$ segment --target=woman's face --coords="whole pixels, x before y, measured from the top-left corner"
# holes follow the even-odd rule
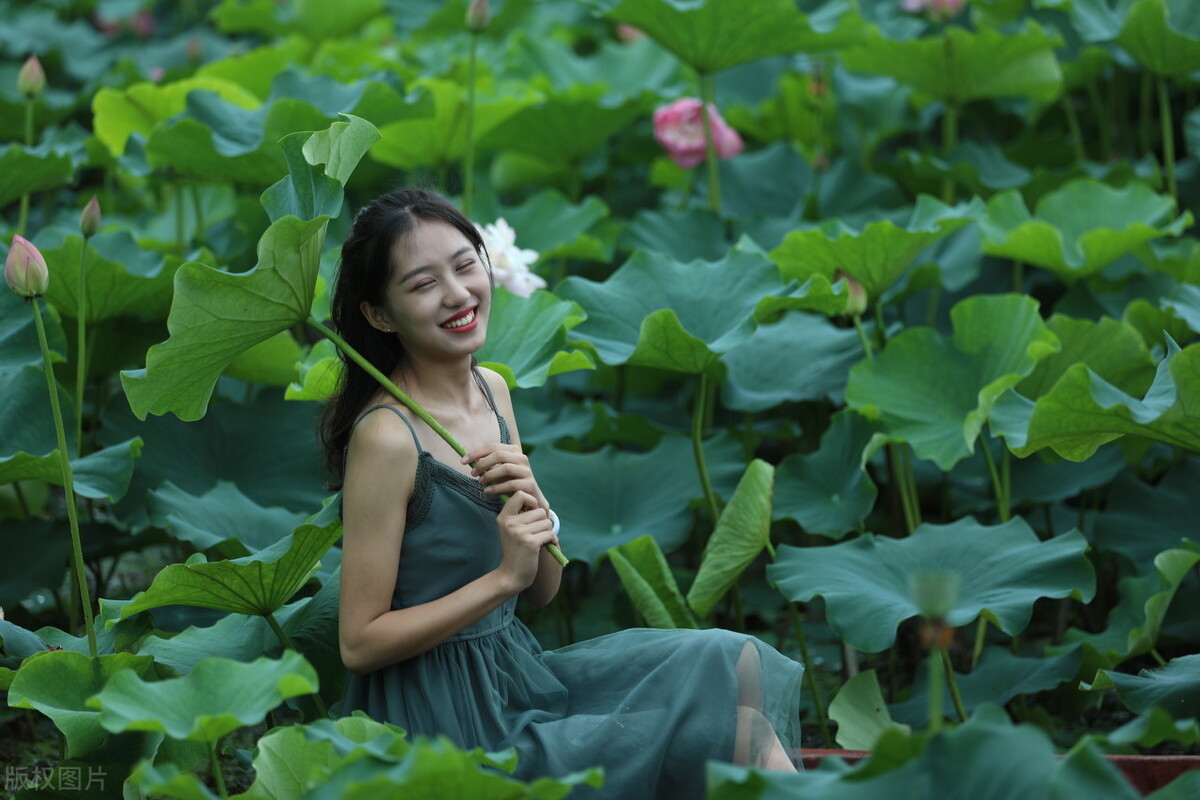
[[[481,348],[485,341],[492,292],[489,274],[471,242],[453,226],[437,221],[420,221],[416,228],[397,242],[392,252],[392,267],[381,306],[372,306],[365,302],[360,306],[368,321],[379,330],[393,333],[399,337],[410,357],[468,356]]]

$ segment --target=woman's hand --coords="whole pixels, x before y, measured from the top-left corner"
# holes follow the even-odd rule
[[[501,510],[497,518],[503,556],[498,570],[509,582],[514,594],[520,593],[532,585],[538,574],[539,561],[542,548],[549,543],[557,544],[558,540],[552,531],[552,523],[545,508],[541,507],[532,495],[517,489]]]
[[[473,464],[472,474],[485,484],[487,493],[512,495],[519,491],[527,493],[535,499],[538,506],[548,511],[550,507],[535,480],[528,458],[519,445],[496,443],[480,447],[463,457],[462,464]]]

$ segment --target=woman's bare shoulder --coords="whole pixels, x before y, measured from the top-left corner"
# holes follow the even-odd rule
[[[401,461],[415,461],[418,450],[416,443],[408,425],[391,407],[379,407],[365,413],[359,420],[351,434],[349,445],[348,458],[364,457],[368,460]]]
[[[489,368],[480,366],[477,369],[487,383],[493,394],[498,399],[511,406],[511,400],[510,391],[505,378],[497,372]]]

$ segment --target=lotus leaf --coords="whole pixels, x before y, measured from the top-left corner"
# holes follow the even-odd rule
[[[53,520],[32,518],[28,519],[6,520],[0,528],[0,552],[21,553],[21,558],[8,558],[0,560],[0,607],[14,608],[34,590],[60,585],[71,551],[70,537],[62,525]],[[3,630],[0,630],[0,647],[11,656],[16,654],[12,647],[2,646]],[[29,545],[36,542],[36,548]]]
[[[624,452],[610,446],[591,453],[574,453],[551,448],[539,448],[529,456],[541,487],[562,521],[561,539],[572,560],[593,563],[610,549],[643,535],[651,535],[668,554],[683,544],[693,523],[688,508],[689,500],[703,495],[696,472],[690,439],[666,436],[658,446],[646,453]],[[708,441],[704,447],[715,492],[730,492],[745,464],[741,446],[726,434]]]
[[[699,616],[706,617],[762,551],[770,548],[770,534],[772,495],[775,473],[774,466],[755,458],[749,464],[728,503],[721,512],[715,528],[705,546],[698,572],[687,594],[687,605]]]
[[[807,278],[801,283],[793,282],[783,289],[778,296],[769,296],[762,299],[755,308],[755,318],[760,324],[778,321],[787,311],[812,311],[830,315],[841,315],[846,313],[849,300],[849,285],[845,278],[832,283],[824,275],[814,274]],[[760,327],[750,341],[762,338],[759,334]],[[777,335],[773,330],[769,335]]]
[[[1050,503],[1074,497],[1087,490],[1100,488],[1113,481],[1128,464],[1125,456],[1116,445],[1099,449],[1096,455],[1084,462],[1065,461],[1045,452],[1039,456],[1016,460],[1010,465],[1011,475],[1011,498],[1014,507],[1026,503]]]
[[[1062,457],[1076,461],[1086,460],[1103,444],[1129,434],[1166,442],[1194,452],[1200,452],[1200,344],[1182,350],[1168,339],[1168,353],[1158,364],[1154,381],[1141,400],[1113,386],[1082,363],[1071,366],[1047,393],[1034,402],[1014,392],[1007,392],[995,406],[992,429],[1005,438],[1010,449],[1022,457],[1048,446]]]
[[[264,0],[225,0],[211,14],[219,30],[227,33],[246,32],[279,35],[291,32],[299,33],[311,40],[340,37],[353,32],[382,11],[384,6],[383,0],[349,0],[335,7],[317,0],[301,0],[282,9],[275,3]]]
[[[648,90],[666,94],[679,80],[680,67],[678,61],[649,39],[627,42],[601,41],[597,51],[585,57],[576,54],[569,44],[551,37],[522,35],[514,38],[527,76],[549,81],[556,90],[561,92],[573,86],[585,86],[600,83],[613,95],[631,97]]]
[[[1016,391],[1029,398],[1035,399],[1049,392],[1066,371],[1076,364],[1085,364],[1102,378],[1123,391],[1143,394],[1153,381],[1155,363],[1141,337],[1132,326],[1106,317],[1096,321],[1075,319],[1056,314],[1047,321],[1047,329],[1057,337],[1060,344],[1060,349],[1039,362],[1031,374],[1017,384]]]
[[[720,219],[709,209],[692,208],[685,211],[662,211],[647,209],[640,210],[622,232],[621,245],[628,249],[654,251],[679,260],[695,260],[718,261],[727,253],[728,247]]]
[[[780,246],[769,253],[785,278],[802,280],[820,274],[832,282],[839,271],[859,281],[871,301],[877,300],[925,248],[983,216],[983,204],[977,199],[954,206],[948,206],[929,196],[921,195],[906,225],[900,228],[888,220],[869,223],[858,232],[839,220],[833,220],[817,228],[789,233]]]
[[[1197,536],[1194,509],[1194,488],[1200,484],[1200,459],[1192,457],[1179,460],[1154,484],[1149,484],[1126,472],[1118,476],[1107,492],[1107,503],[1094,521],[1094,536],[1097,547],[1127,556],[1139,573],[1150,573],[1156,554],[1180,545],[1182,539]]]
[[[859,414],[844,410],[834,415],[828,429],[822,437],[820,449],[815,453],[789,455],[779,464],[773,514],[776,519],[793,519],[808,533],[839,539],[848,533],[860,529],[875,503],[877,490],[865,469],[865,450],[878,428]]]
[[[68,650],[43,653],[22,663],[9,689],[8,701],[10,706],[35,709],[51,718],[66,739],[68,756],[75,757],[97,749],[109,735],[102,725],[99,712],[87,704],[87,700],[106,687],[118,674],[149,677],[155,676],[154,660],[146,656],[123,653],[93,657]]]
[[[679,589],[676,581],[662,552],[654,538],[644,535],[616,547],[610,548],[607,553],[633,605],[649,627],[672,629],[697,627],[696,621]]]
[[[334,123],[329,132],[295,134],[284,139],[291,174],[264,193],[263,202],[275,220],[259,242],[259,264],[248,273],[235,275],[192,262],[181,267],[168,324],[172,337],[147,352],[147,368],[122,372],[122,382],[136,416],[171,412],[188,421],[203,417],[214,385],[221,371],[240,353],[307,318],[313,299],[320,251],[328,215],[338,214],[341,204],[341,185],[377,135],[369,123],[353,118],[348,123]],[[285,214],[310,214],[303,220]]]
[[[957,26],[947,26],[941,36],[904,40],[891,40],[874,31],[862,45],[842,51],[841,59],[847,70],[888,76],[913,87],[916,93],[960,106],[972,100],[988,98],[1021,97],[1044,103],[1054,100],[1062,90],[1062,74],[1053,51],[1063,42],[1057,34],[1047,33],[1030,19],[1021,31],[1010,33],[988,28],[973,31]]]
[[[939,191],[943,181],[949,179],[973,194],[986,195],[989,190],[1013,189],[1025,185],[1031,178],[1031,173],[1023,167],[1009,160],[998,146],[979,144],[973,141],[964,141],[943,156],[935,155],[912,150],[901,151],[896,171],[897,177],[917,193],[930,193]]]
[[[333,396],[337,391],[343,368],[335,346],[331,340],[323,339],[312,346],[302,360],[296,365],[299,381],[294,381],[288,385],[285,394],[286,400],[314,400],[323,401]]]
[[[932,328],[913,328],[900,333],[879,355],[852,368],[845,394],[848,405],[871,418],[879,419],[890,436],[910,443],[918,457],[934,461],[944,471],[972,453],[984,422],[988,420],[998,397],[1033,371],[1037,363],[1059,348],[1058,340],[1039,316],[1036,301],[1025,295],[975,296],[957,303],[950,312],[954,335],[948,341]]]
[[[265,616],[278,610],[303,586],[318,566],[318,561],[341,536],[341,526],[334,524],[324,527],[305,524],[274,544],[252,555],[236,559],[208,563],[200,554],[193,555],[186,563],[169,565],[156,575],[150,587],[134,597],[130,604],[122,608],[119,620],[140,612],[168,605],[186,605],[244,614]]]
[[[719,261],[681,263],[668,256],[638,251],[603,284],[571,276],[558,288],[558,296],[580,303],[589,316],[574,332],[594,345],[601,360],[609,364],[637,364],[696,374],[713,369],[723,353],[748,339],[753,330],[752,309],[762,296],[778,293],[781,286],[775,269],[763,255],[743,242]]]
[[[1178,720],[1196,717],[1200,712],[1200,655],[1187,655],[1173,659],[1161,668],[1140,671],[1137,676],[1106,670],[1097,675],[1090,689],[1097,690],[1115,688],[1120,699],[1130,708],[1139,713],[1143,713],[1154,707],[1162,708]]]
[[[908,584],[914,575],[937,571],[959,576],[959,589],[954,606],[944,617],[954,628],[968,624],[981,615],[1011,636],[1020,633],[1029,622],[1034,602],[1041,597],[1073,597],[1089,601],[1095,590],[1095,573],[1084,555],[1088,543],[1077,530],[1043,542],[1021,517],[997,526],[983,526],[969,517],[947,525],[922,524],[909,538],[900,540],[866,534],[856,539],[825,547],[780,546],[775,562],[767,568],[767,577],[790,600],[804,603],[819,595],[824,597],[831,627],[846,643],[866,652],[879,652],[893,643],[899,623],[920,613]]]
[[[287,699],[316,692],[317,677],[311,666],[298,653],[288,650],[277,660],[262,658],[246,663],[215,657],[203,660],[186,676],[158,681],[143,681],[134,671],[124,671],[111,678],[101,692],[88,701],[88,706],[99,710],[100,723],[111,732],[134,730],[159,731],[172,738],[211,743],[239,728],[261,722],[269,712]]]
[[[195,773],[183,771],[175,764],[169,761],[157,766],[152,759],[144,759],[135,765],[126,782],[149,796],[174,798],[178,800],[218,800],[218,795],[209,790]]]
[[[37,147],[29,148],[14,143],[0,147],[0,208],[10,204],[25,194],[32,194],[71,183],[75,170],[75,163],[69,152],[61,148],[46,144]]]
[[[1181,285],[1176,287],[1168,297],[1162,303],[1164,309],[1172,310],[1179,318],[1185,321],[1192,333],[1200,333],[1200,286],[1190,285]]]
[[[830,719],[837,724],[837,744],[848,750],[871,750],[882,733],[886,730],[896,728],[907,734],[911,731],[908,725],[894,723],[885,702],[874,670],[865,670],[849,679],[839,690],[829,706]]]
[[[223,374],[245,382],[281,387],[288,386],[296,376],[296,364],[300,357],[300,347],[290,330],[284,330],[248,348],[235,357],[224,370]]]
[[[516,296],[499,287],[494,293],[487,343],[477,354],[478,361],[502,374],[510,387],[529,387],[543,385],[550,376],[579,369],[594,369],[595,364],[587,353],[568,344],[568,332],[587,317],[575,302],[564,302],[549,292],[537,291],[527,298]]]
[[[755,217],[789,217],[802,211],[815,182],[812,168],[788,144],[780,142],[771,144],[752,152],[739,154],[737,158],[722,160],[719,164],[722,215],[743,225],[749,225]],[[707,196],[707,187],[696,182],[697,200]],[[764,246],[774,244],[763,239]]]
[[[865,25],[848,1],[836,0],[808,16],[801,14],[792,0],[759,0],[750,16],[717,0],[591,0],[593,4],[610,20],[635,26],[701,73],[713,73],[767,56],[845,47],[862,40]]]
[[[1188,0],[1128,0],[1113,7],[1108,0],[1072,0],[1073,20],[1086,41],[1114,41],[1127,51],[1138,63],[1158,75],[1181,78],[1200,68],[1200,22]]]
[[[42,367],[42,357],[32,310],[27,308],[22,298],[10,291],[2,291],[0,295],[0,375],[16,371],[24,366]],[[67,347],[65,334],[57,314],[53,312],[43,315],[43,322],[53,363],[66,361]],[[0,242],[0,251],[6,259],[8,247]],[[43,392],[47,391],[43,375]],[[0,376],[0,381],[7,380]]]
[[[630,100],[606,100],[593,88],[575,87],[566,92],[520,108],[494,126],[480,142],[481,147],[494,150],[513,150],[551,161],[575,163],[605,144],[616,134],[626,128],[642,111],[639,104]]]
[[[607,261],[611,258],[611,245],[598,237],[597,226],[609,216],[609,210],[603,201],[590,195],[578,204],[573,204],[558,191],[547,190],[538,193],[519,206],[496,210],[495,216],[504,218],[519,234],[521,247],[537,251],[542,262],[554,258],[574,258]],[[476,219],[482,219],[481,214],[475,213]]]
[[[984,236],[984,253],[1013,259],[1049,269],[1066,281],[1093,275],[1120,257],[1159,237],[1179,234],[1193,222],[1191,214],[1186,212],[1172,219],[1175,206],[1170,197],[1159,195],[1143,183],[1133,182],[1119,190],[1093,178],[1072,181],[1041,198],[1031,215],[1019,191],[1012,190],[998,194],[988,202],[987,215],[980,223]]]
[[[247,556],[267,548],[288,535],[305,520],[305,514],[277,507],[271,508],[260,506],[240,491],[236,484],[219,480],[213,488],[200,495],[190,494],[168,480],[148,494],[148,508],[151,519],[158,527],[169,527],[175,537],[191,543],[198,551],[220,546],[222,554],[232,558]]]
[[[1195,717],[1177,720],[1160,706],[1152,706],[1148,711],[1107,734],[1106,738],[1108,742],[1118,745],[1136,744],[1146,748],[1154,747],[1165,741],[1177,742],[1185,747],[1200,742],[1200,724]],[[1200,772],[1193,771],[1199,780]]]

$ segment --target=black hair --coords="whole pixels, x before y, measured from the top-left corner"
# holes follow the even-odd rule
[[[331,319],[333,327],[346,342],[383,374],[390,377],[407,360],[403,345],[395,335],[382,332],[371,326],[361,310],[361,304],[381,305],[394,269],[392,258],[396,243],[424,221],[446,223],[463,234],[486,264],[490,264],[481,234],[474,224],[443,196],[427,189],[400,189],[378,197],[358,212],[342,248],[340,263],[331,299]],[[319,428],[328,468],[336,479],[330,488],[339,488],[344,476],[344,455],[355,420],[366,404],[380,389],[378,382],[344,353],[338,352],[344,366],[338,391],[328,402],[320,419]]]

